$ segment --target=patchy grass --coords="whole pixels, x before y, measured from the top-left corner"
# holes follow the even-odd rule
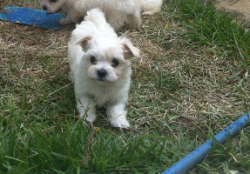
[[[111,129],[102,111],[98,112],[99,118],[95,123],[96,128],[83,126],[76,116],[74,93],[73,88],[68,79],[67,46],[67,41],[74,26],[68,26],[58,32],[0,21],[0,150],[0,173],[145,173],[157,173],[165,169],[211,137],[211,132],[216,133],[234,121],[250,109],[250,83],[247,64],[243,47],[238,47],[229,35],[225,35],[226,41],[220,42],[219,36],[222,32],[223,22],[232,27],[229,31],[225,29],[226,33],[233,31],[242,45],[248,43],[247,35],[242,32],[226,15],[227,20],[218,20],[217,28],[213,28],[210,18],[201,18],[202,14],[195,11],[190,12],[181,10],[183,5],[180,1],[169,0],[164,2],[161,13],[153,16],[143,17],[143,25],[139,31],[122,30],[120,35],[125,34],[141,49],[142,54],[141,58],[133,60],[133,73],[128,110],[128,118],[132,126],[131,130],[127,132],[121,132]],[[226,172],[233,169],[244,173],[249,170],[249,127],[234,140],[228,140],[228,144],[215,146],[206,159],[189,173]],[[28,7],[39,8],[37,1],[30,0],[20,1],[13,0],[2,3],[1,7],[8,5],[16,5]],[[210,28],[214,32],[209,32],[205,28]],[[218,19],[210,12],[213,19]],[[196,17],[190,18],[194,13]]]
[[[248,128],[241,132],[241,134],[235,140],[231,140],[229,136],[227,141],[223,146],[219,143],[215,143],[214,147],[212,149],[209,153],[208,157],[193,170],[194,173],[202,173],[206,172],[217,173],[229,173],[233,172],[240,173],[247,173],[250,169],[249,143],[249,128]]]
[[[177,4],[181,13],[181,17],[185,21],[185,26],[189,28],[189,33],[188,38],[193,40],[194,42],[206,45],[216,46],[218,49],[222,49],[223,52],[229,56],[232,57],[240,58],[243,64],[247,70],[249,70],[250,60],[250,54],[249,56],[250,48],[249,49],[250,41],[250,32],[246,32],[246,27],[244,23],[239,24],[229,16],[229,14],[218,11],[213,5],[209,4],[208,3],[206,7],[202,2],[195,0],[176,0]]]

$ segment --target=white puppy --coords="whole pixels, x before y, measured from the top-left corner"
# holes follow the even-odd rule
[[[120,29],[125,23],[129,23],[130,28],[139,28],[141,22],[141,18],[140,16],[142,11],[145,11],[142,13],[150,15],[159,12],[162,4],[162,0],[40,0],[40,4],[43,9],[48,13],[54,13],[61,9],[62,9],[65,14],[67,14],[67,17],[60,20],[60,23],[64,25],[72,22],[77,23],[81,22],[87,11],[93,8],[98,8],[102,10],[105,14],[108,21],[115,30]]]
[[[98,9],[92,9],[87,14],[84,21],[80,23],[72,33],[71,38],[68,44],[68,59],[70,67],[70,76],[71,80],[74,84],[75,93],[77,105],[77,109],[80,117],[86,116],[85,119],[89,122],[94,122],[96,118],[96,110],[95,105],[100,106],[105,106],[108,119],[113,127],[129,128],[129,123],[126,118],[126,107],[130,85],[131,75],[131,64],[130,59],[134,57],[139,57],[139,50],[133,46],[129,39],[118,37],[111,26],[107,23],[103,13]]]

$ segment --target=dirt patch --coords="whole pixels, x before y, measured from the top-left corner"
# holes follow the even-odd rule
[[[250,28],[250,0],[217,0],[216,4],[214,5],[218,8],[230,13],[234,18],[241,22],[241,21],[245,20],[248,31]]]

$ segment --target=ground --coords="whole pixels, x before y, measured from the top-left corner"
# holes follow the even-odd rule
[[[233,17],[239,21],[241,21],[245,20],[248,30],[250,27],[250,1],[248,0],[217,0],[216,7],[220,9],[224,10],[232,14]]]
[[[94,126],[101,128],[91,143],[92,138],[82,147],[97,148],[95,156],[90,154],[81,161],[81,169],[92,172],[99,171],[108,173],[114,168],[121,173],[130,172],[153,173],[162,171],[224,128],[249,110],[250,102],[250,86],[249,71],[239,57],[229,55],[230,50],[219,49],[217,45],[209,44],[204,45],[192,39],[189,29],[183,23],[174,0],[166,0],[163,5],[161,13],[153,16],[143,16],[142,27],[138,30],[122,29],[119,35],[126,35],[141,51],[141,57],[131,61],[133,73],[128,108],[128,119],[132,126],[131,130],[123,134],[112,129],[106,119],[105,112],[98,112],[99,117]],[[81,157],[73,155],[72,149],[78,149],[78,144],[64,151],[55,150],[64,145],[69,145],[61,139],[69,130],[73,132],[78,119],[75,108],[75,103],[73,87],[68,78],[67,43],[74,25],[67,26],[58,31],[47,30],[29,26],[0,21],[0,96],[1,136],[5,137],[1,145],[3,149],[0,158],[4,165],[0,167],[2,171],[20,170],[24,170],[28,166],[34,167],[35,172],[54,170],[59,171],[73,170],[77,162],[67,161],[71,154],[76,159]],[[219,173],[228,169],[239,169],[237,154],[232,156],[220,158],[216,164],[210,157],[190,172],[192,173],[209,172]],[[128,154],[142,157],[129,166],[132,157],[123,154],[115,160],[113,167],[108,159],[102,167],[94,164],[100,161],[97,153],[105,154],[110,143],[117,149],[105,157],[113,158],[121,149],[137,149]],[[40,9],[38,2],[34,0],[19,1],[15,0],[8,1],[6,0],[1,3],[1,8],[7,5],[14,5]],[[241,139],[232,143],[235,147],[240,147],[245,142]],[[60,166],[62,162],[54,163],[58,158],[66,159],[67,164]],[[81,124],[78,130],[83,131],[83,136],[89,135]],[[148,154],[143,156],[143,151],[136,150],[142,145]],[[11,142],[15,144],[15,148],[9,150]],[[155,155],[150,145],[155,143]],[[219,154],[227,149],[224,145]],[[249,128],[244,131],[249,135]],[[211,153],[216,157],[219,153]],[[57,158],[51,162],[55,154]],[[247,171],[243,166],[240,170]],[[141,143],[137,144],[139,137]],[[75,152],[79,155],[81,150]],[[36,137],[42,136],[43,140]],[[10,137],[13,133],[16,137]],[[25,151],[26,146],[30,149]],[[43,154],[38,158],[39,154]]]

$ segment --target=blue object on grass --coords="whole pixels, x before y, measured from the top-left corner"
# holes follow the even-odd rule
[[[213,139],[211,139],[187,155],[179,161],[163,172],[162,174],[182,174],[188,172],[191,168],[204,159],[212,147],[213,145]],[[240,130],[249,125],[249,119],[250,111],[249,113],[244,115],[226,128],[224,129],[220,132],[214,137],[218,142],[222,144],[225,143],[229,135],[233,138]]]
[[[0,13],[0,19],[3,20],[10,21],[10,22],[23,24],[36,26],[39,27],[48,29],[57,30],[62,29],[63,27],[59,22],[60,19],[66,17],[66,15],[57,13],[48,15],[45,11],[28,8],[13,6],[8,6],[4,8],[3,13]]]

